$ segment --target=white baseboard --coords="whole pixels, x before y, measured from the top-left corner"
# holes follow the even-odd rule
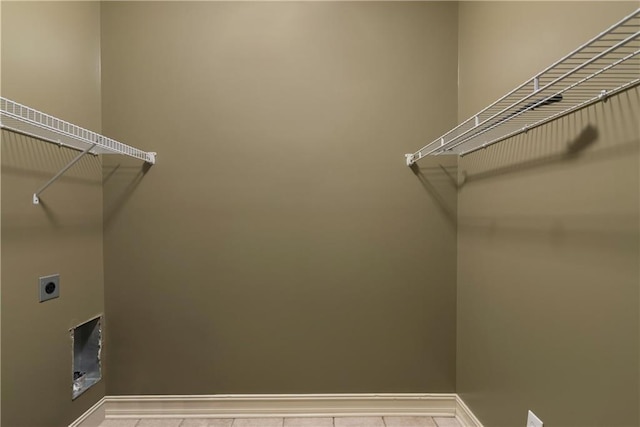
[[[105,420],[105,414],[106,404],[107,397],[103,397],[94,405],[90,408],[82,415],[71,424],[70,423],[69,427],[99,427],[101,423]]]
[[[462,426],[477,427],[483,427],[478,419],[460,397],[459,395],[456,395],[456,417]]]
[[[169,396],[107,396],[76,421],[69,427],[97,427],[103,419],[184,418],[297,417],[392,416],[413,416],[456,417],[463,427],[483,427],[460,398],[454,393],[449,394],[316,394],[294,395],[191,395]]]

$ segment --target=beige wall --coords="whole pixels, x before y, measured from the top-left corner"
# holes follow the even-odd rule
[[[455,379],[455,186],[438,165],[443,164],[455,176],[455,158],[423,163],[420,179],[405,166],[403,155],[454,124],[456,112],[457,5],[453,3],[107,3],[102,4],[103,116],[104,132],[159,154],[158,164],[144,174],[139,163],[116,158],[105,164],[105,223],[106,307],[109,318],[109,394],[171,393],[453,392]]]
[[[102,243],[102,168],[99,158],[86,157],[44,193],[38,206],[31,204],[32,193],[73,158],[78,152],[2,131],[2,210],[1,215],[2,277],[2,425],[9,427],[61,426],[69,423],[104,396],[104,380],[75,401],[71,402],[71,343],[68,329],[104,311]],[[2,96],[21,102],[94,130],[100,130],[100,77],[99,4],[91,2],[75,3],[47,2],[39,3],[2,1]],[[61,277],[61,298],[40,304],[37,299],[38,276],[59,273]]]
[[[103,310],[102,226],[105,258],[109,394],[384,392],[459,392],[487,427],[523,425],[527,409],[533,409],[549,426],[638,425],[639,249],[639,90],[634,90],[457,162],[455,158],[425,159],[414,173],[404,167],[402,155],[424,144],[482,107],[635,7],[635,3],[462,3],[436,3],[2,3],[2,94],[92,129],[105,133],[141,148],[160,152],[158,165],[150,168],[122,158],[86,158],[46,192],[41,206],[31,206],[30,195],[76,153],[5,132],[2,136],[2,424],[10,426],[65,425],[105,394],[104,381],[71,404],[69,328]],[[36,277],[53,272],[62,274],[62,297],[47,304],[36,303]],[[592,135],[597,134],[577,156],[566,156],[566,144]],[[458,192],[451,178],[457,170],[461,182]],[[100,48],[104,74],[100,82]]]
[[[457,390],[486,427],[524,425],[528,408],[532,410],[549,426],[639,426],[638,362],[639,192],[640,92],[637,88],[565,118],[461,159],[459,166],[461,185],[458,202]],[[633,10],[638,3],[555,2],[479,3],[461,3],[459,11],[459,48],[460,71],[459,118],[464,119],[505,92]],[[586,147],[575,155],[568,155],[567,145],[582,141]]]
[[[2,381],[2,335],[2,323],[1,321],[2,317],[0,311],[0,426],[2,422],[2,414],[1,410],[2,404],[2,389],[1,385]],[[0,3],[0,94],[2,94],[2,70],[1,63],[2,41],[2,3]],[[2,235],[1,226],[0,227],[0,309],[1,311],[2,291],[2,250],[1,239]],[[0,172],[0,211],[1,213],[2,197],[2,175]],[[0,165],[2,161],[2,154],[0,148]],[[0,145],[2,137],[0,132]]]

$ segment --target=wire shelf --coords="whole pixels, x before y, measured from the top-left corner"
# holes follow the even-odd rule
[[[119,154],[133,157],[154,165],[156,153],[152,152],[145,152],[94,132],[75,125],[0,96],[0,128],[29,136],[96,155],[101,154]]]
[[[142,160],[150,164],[155,164],[156,152],[145,152],[94,132],[75,125],[0,96],[0,128],[34,138],[79,150],[79,154],[33,194],[32,201],[36,205],[40,203],[40,195],[86,154],[119,154]]]
[[[453,154],[466,155],[553,120],[640,84],[640,8],[591,40],[553,64],[467,120],[414,153],[406,155],[407,164],[411,165],[427,155]]]

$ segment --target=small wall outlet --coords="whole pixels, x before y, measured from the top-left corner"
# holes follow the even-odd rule
[[[543,422],[530,410],[528,411],[527,422],[526,427],[543,427]]]
[[[59,297],[60,289],[60,282],[59,273],[54,275],[39,277],[39,301],[42,302]]]

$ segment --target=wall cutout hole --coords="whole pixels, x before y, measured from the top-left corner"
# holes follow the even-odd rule
[[[96,383],[101,380],[102,317],[100,316],[71,329],[71,333],[73,353],[72,369],[71,369],[73,384],[72,399],[76,398]]]

